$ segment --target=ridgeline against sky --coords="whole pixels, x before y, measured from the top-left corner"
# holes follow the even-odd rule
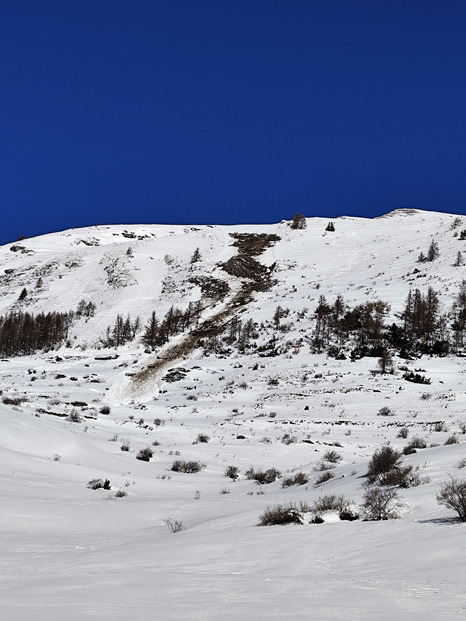
[[[380,0],[376,2],[258,0],[227,3],[213,0],[127,3],[122,0],[65,3],[55,0],[2,2],[0,28],[2,98],[0,104],[2,122],[0,203],[2,211],[1,243],[54,230],[100,223],[228,223],[275,222],[301,211],[305,216],[378,215],[403,206],[466,214],[465,184],[466,104],[466,3],[456,2]]]

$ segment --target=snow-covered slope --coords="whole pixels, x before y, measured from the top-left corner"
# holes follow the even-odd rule
[[[389,322],[400,317],[409,289],[435,287],[445,312],[451,307],[466,271],[456,260],[466,241],[460,240],[466,221],[447,214],[402,209],[375,220],[345,217],[334,220],[335,232],[326,231],[328,220],[308,218],[305,230],[294,230],[286,223],[251,226],[99,226],[23,240],[0,248],[0,316],[13,312],[75,311],[81,300],[95,304],[95,315],[72,322],[67,343],[59,349],[0,360],[0,497],[1,578],[0,615],[2,619],[183,619],[463,619],[466,611],[464,527],[450,510],[435,502],[440,483],[451,475],[464,479],[466,386],[464,357],[424,357],[410,362],[396,358],[394,374],[378,374],[376,358],[336,360],[311,349],[315,309],[322,294],[331,302],[341,293],[349,306],[380,299],[390,304]],[[368,461],[375,450],[388,443],[400,452],[415,436],[424,439],[427,447],[403,458],[406,464],[418,467],[422,485],[399,490],[399,520],[342,522],[334,514],[324,515],[324,524],[259,527],[259,516],[271,505],[293,502],[311,504],[321,496],[342,494],[360,508]],[[155,309],[160,320],[173,304],[184,310],[197,301],[203,303],[197,326],[226,324],[234,317],[260,325],[259,346],[275,335],[279,343],[278,356],[260,356],[257,349],[205,347],[209,337],[186,341],[187,333],[176,334],[166,345],[151,352],[141,344],[142,329],[133,341],[119,348],[103,348],[102,341],[118,315],[139,317],[144,327]],[[274,286],[245,293],[246,280],[225,271],[224,264],[239,252],[231,233],[267,234],[280,237],[254,258],[270,271]],[[278,469],[283,477],[260,486],[245,476],[251,466],[256,470]],[[210,298],[200,286],[202,277],[224,282],[229,292]],[[399,368],[407,365],[431,379],[429,386],[404,381]],[[184,473],[171,470],[176,459],[201,463],[200,473]],[[416,262],[434,239],[441,255],[434,262]],[[308,484],[282,487],[283,480],[301,472],[308,476]],[[272,328],[277,305],[287,310],[278,335]],[[89,489],[88,481],[108,478],[110,489]],[[181,520],[184,530],[172,533],[165,520]],[[135,459],[141,448],[154,452],[149,462]],[[239,469],[236,481],[224,475],[229,465]],[[339,457],[331,469],[325,455],[334,451]],[[202,260],[190,262],[197,248]],[[319,484],[324,472],[334,476]],[[379,415],[388,406],[391,416]],[[454,435],[458,442],[444,445]]]

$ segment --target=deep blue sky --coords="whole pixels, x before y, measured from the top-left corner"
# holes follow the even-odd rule
[[[465,0],[4,0],[0,2],[0,169],[1,243],[54,230],[100,223],[183,223],[272,222],[291,218],[295,212],[332,217],[344,214],[373,216],[404,206],[466,214],[466,4]]]

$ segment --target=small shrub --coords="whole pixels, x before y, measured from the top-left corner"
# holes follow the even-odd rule
[[[394,469],[383,475],[379,483],[386,486],[397,486],[401,488],[407,488],[417,486],[421,484],[421,480],[418,473],[418,469],[413,467],[412,465],[404,466],[402,465]]]
[[[381,520],[394,519],[399,516],[398,510],[399,506],[397,502],[398,495],[395,489],[391,488],[381,488],[377,486],[367,486],[363,494],[363,501],[362,506],[367,520]]]
[[[321,497],[316,501],[314,503],[314,509],[315,513],[319,514],[328,511],[335,511],[339,513],[347,510],[351,502],[342,495],[326,495]]]
[[[130,443],[129,441],[125,441],[121,444],[120,449],[120,450],[124,452],[128,452],[130,449]]]
[[[229,478],[235,481],[239,476],[240,471],[238,467],[229,465],[231,466],[227,466],[224,472],[224,475]]]
[[[176,533],[181,531],[184,529],[183,522],[180,520],[172,518],[168,518],[164,520],[164,522],[170,531],[172,533]]]
[[[302,515],[294,503],[281,505],[279,504],[267,507],[259,518],[259,524],[262,526],[296,524],[303,524]]]
[[[225,495],[230,494],[230,489],[228,488],[222,488],[219,493],[221,495]]]
[[[196,439],[195,443],[207,443],[210,441],[210,437],[207,434],[199,433]]]
[[[274,482],[281,477],[281,473],[275,468],[271,468],[265,471],[258,470],[254,470],[252,466],[246,471],[246,477],[250,480],[255,480],[259,484],[269,484]]]
[[[190,461],[176,460],[172,465],[171,470],[175,472],[190,473],[197,473],[201,471],[205,465],[198,461]]]
[[[99,411],[101,414],[106,415],[110,414],[111,410],[112,409],[108,406],[102,406]]]
[[[327,471],[326,470],[323,474],[318,477],[314,483],[314,487],[316,487],[328,481],[333,478],[334,478],[334,476],[331,472]]]
[[[452,509],[457,513],[459,518],[462,522],[466,522],[466,480],[461,481],[451,476],[450,480],[441,484],[439,491],[436,498],[438,503]]]
[[[394,416],[394,413],[389,407],[385,406],[381,408],[380,409],[377,414],[379,416]]]
[[[403,379],[410,382],[415,383],[429,385],[431,382],[430,378],[426,378],[425,376],[418,374],[420,373],[415,373],[411,371],[410,371],[403,374]]]
[[[339,462],[342,458],[342,456],[334,450],[327,450],[323,457],[324,459],[332,464],[335,464]]]
[[[405,439],[408,437],[409,431],[407,427],[402,427],[399,431],[397,435],[397,437],[402,438],[400,439]]]
[[[136,456],[136,459],[143,461],[149,462],[150,460],[153,456],[153,451],[151,447],[148,447],[141,449]]]
[[[294,484],[297,485],[304,485],[308,483],[309,479],[309,478],[306,474],[301,471],[297,473],[296,473],[294,477]]]
[[[459,469],[465,468],[466,466],[466,458],[463,458],[458,462],[457,467]]]
[[[80,423],[83,421],[83,417],[81,415],[77,410],[72,410],[68,415],[66,419],[67,421],[75,423]]]
[[[297,441],[296,437],[292,436],[288,433],[286,433],[282,436],[281,441],[282,443],[286,445],[290,445],[297,442]]]
[[[454,434],[450,436],[449,436],[445,442],[444,444],[447,445],[451,445],[459,443],[457,436]]]
[[[427,447],[427,444],[425,440],[424,439],[417,436],[413,438],[410,443],[414,448],[417,448],[422,449]]]
[[[427,447],[427,445],[426,441],[422,438],[418,437],[414,437],[404,448],[403,450],[403,454],[406,455],[416,453],[416,449],[423,449]]]
[[[19,396],[20,397],[4,397],[2,400],[3,404],[8,405],[20,406],[22,403],[28,401],[27,397],[23,397]]]
[[[401,460],[401,454],[389,446],[383,446],[382,448],[375,451],[369,463],[367,476],[369,484],[378,484],[384,486],[397,486],[405,488],[418,485],[421,483],[417,470],[412,465],[406,466],[402,465]],[[417,438],[416,443],[422,443],[421,439]]]
[[[401,454],[390,446],[384,446],[374,452],[368,465],[367,477],[370,484],[380,482],[380,478],[391,470],[392,470],[400,466],[401,460]]]
[[[303,472],[299,472],[294,475],[295,476],[285,478],[282,482],[282,488],[286,488],[295,485],[303,485],[307,484],[309,479],[307,475]]]
[[[115,493],[115,497],[119,498],[128,496],[128,493],[125,491],[120,489]]]

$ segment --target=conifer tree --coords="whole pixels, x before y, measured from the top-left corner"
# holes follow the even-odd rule
[[[291,226],[292,229],[301,229],[301,230],[306,228],[306,220],[304,216],[300,213],[296,212],[293,218],[293,220]]]

